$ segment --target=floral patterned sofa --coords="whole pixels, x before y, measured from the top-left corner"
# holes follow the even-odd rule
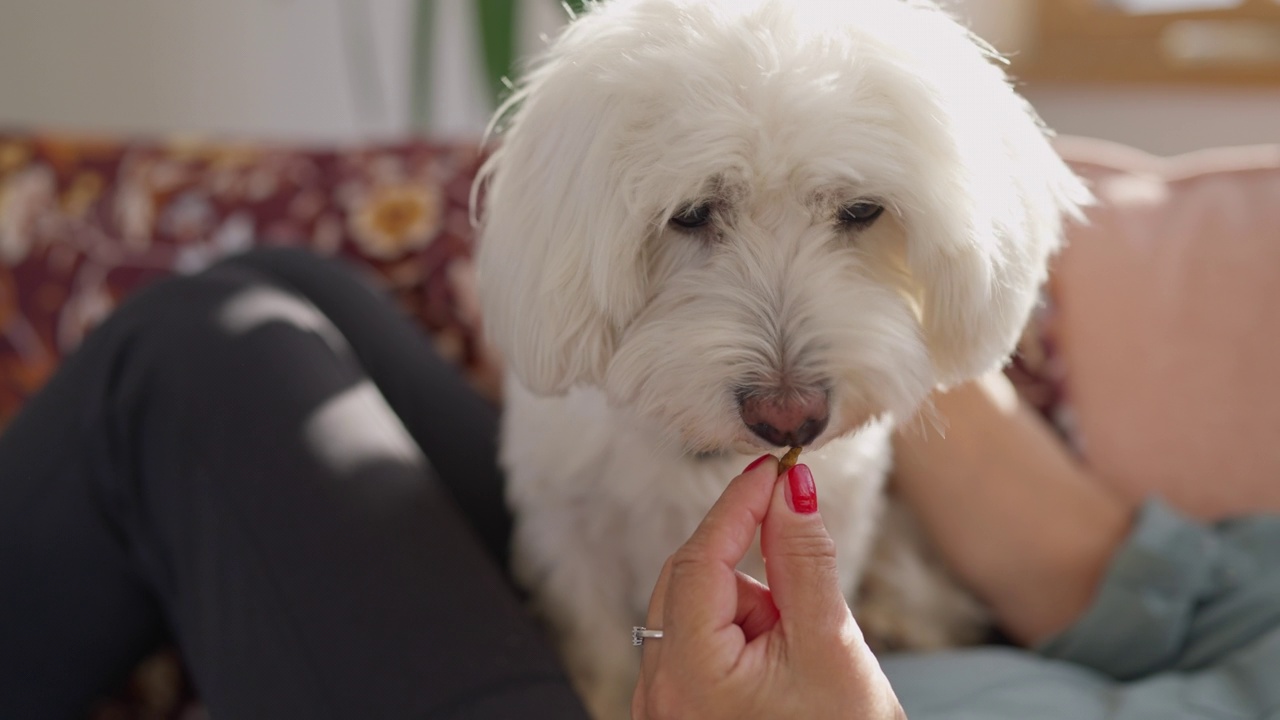
[[[137,287],[167,274],[196,272],[219,257],[258,244],[302,246],[354,262],[389,291],[481,392],[499,402],[499,372],[479,338],[471,259],[470,186],[481,159],[476,145],[415,141],[344,148],[222,142],[189,138],[132,141],[0,130],[0,430],[91,328]],[[1280,299],[1280,146],[1212,152],[1166,160],[1105,143],[1067,138],[1059,147],[1101,198],[1085,225],[1076,225],[1035,317],[1008,372],[1023,395],[1102,471],[1120,473],[1199,471],[1197,449],[1245,442],[1237,428],[1275,429],[1280,415],[1280,383],[1256,379],[1280,360],[1280,314],[1260,310],[1252,325],[1224,324],[1205,308],[1228,295],[1236,307],[1255,297]],[[151,658],[118,697],[102,701],[97,720],[199,716],[172,654]],[[1274,401],[1256,404],[1257,413],[1240,415],[1241,401],[1224,407],[1216,438],[1196,421],[1200,407],[1261,393]],[[1280,450],[1260,456],[1247,446],[1236,454],[1258,461],[1239,472],[1280,473]],[[1111,437],[1132,437],[1133,407],[1155,408],[1140,418],[1142,454],[1106,442]],[[1254,375],[1233,372],[1232,355],[1202,350],[1236,346]],[[1200,404],[1188,407],[1159,403],[1166,396]],[[1168,394],[1169,377],[1178,377],[1185,391]]]
[[[444,354],[469,371],[480,387],[492,394],[494,387],[474,331],[475,316],[464,289],[471,277],[468,197],[479,159],[475,145],[414,142],[343,149],[203,142],[192,138],[133,142],[44,134],[0,133],[0,428],[11,417],[93,325],[136,288],[165,274],[195,272],[223,255],[257,244],[304,246],[323,254],[345,257],[367,268],[426,329]]]

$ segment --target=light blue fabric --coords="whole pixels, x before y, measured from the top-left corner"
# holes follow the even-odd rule
[[[1154,499],[1143,506],[1131,535],[1113,559],[1093,604],[1076,624],[1034,652],[1005,648],[985,648],[884,658],[882,663],[911,720],[1280,720],[1280,516],[1258,516],[1210,525],[1195,524]]]

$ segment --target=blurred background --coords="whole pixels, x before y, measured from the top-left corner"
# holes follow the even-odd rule
[[[188,132],[340,142],[392,139],[416,131],[447,140],[478,138],[511,59],[538,47],[567,17],[561,0],[111,0],[6,0],[0,4],[0,125],[142,134]],[[980,34],[1010,56],[1025,93],[1056,130],[1122,142],[1162,155],[1211,146],[1280,141],[1280,0],[954,0],[948,5]]]

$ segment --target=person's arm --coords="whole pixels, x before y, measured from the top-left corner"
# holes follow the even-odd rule
[[[935,398],[937,414],[945,425],[945,438],[912,422],[895,436],[895,480],[898,491],[915,511],[954,572],[991,606],[1001,627],[1015,640],[1029,646],[1049,638],[1068,627],[1088,605],[1112,555],[1126,537],[1135,509],[1082,468],[1040,418],[1020,403],[1003,375],[997,375],[952,390]]]

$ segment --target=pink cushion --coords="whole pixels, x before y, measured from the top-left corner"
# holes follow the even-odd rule
[[[1158,486],[1173,503],[1211,518],[1247,511],[1280,484],[1280,237],[1280,146],[1215,150],[1169,159],[1154,158],[1127,148],[1090,141],[1064,140],[1060,150],[1091,183],[1101,203],[1088,213],[1090,225],[1072,228],[1069,247],[1059,259],[1053,281],[1054,315],[1050,330],[1065,376],[1075,438],[1090,466],[1133,497],[1145,496]]]

